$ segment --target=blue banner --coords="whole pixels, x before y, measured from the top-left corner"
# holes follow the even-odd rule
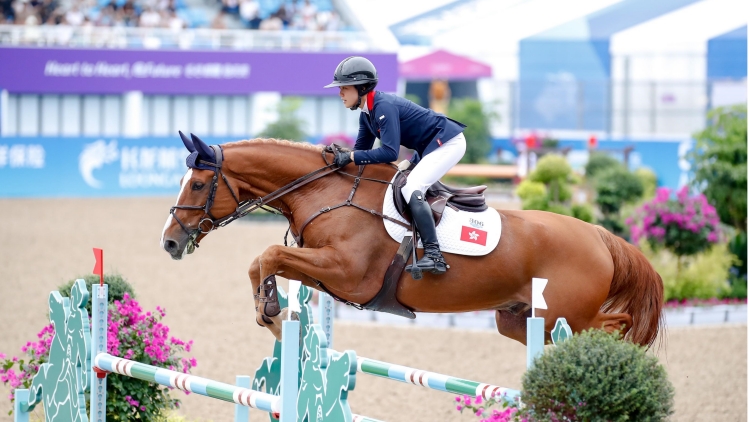
[[[176,195],[179,190],[179,182],[186,171],[185,159],[188,153],[177,136],[165,138],[24,138],[0,137],[0,197],[91,197]],[[613,151],[629,146],[634,147],[629,160],[631,168],[648,167],[657,173],[659,185],[675,189],[687,182],[690,166],[682,157],[692,146],[691,140],[675,141],[640,141],[599,141],[599,149]],[[581,172],[588,158],[587,143],[582,140],[561,140],[560,147],[573,147],[567,157],[574,169]],[[506,161],[515,160],[517,153],[515,144],[510,139],[494,139],[492,156],[505,156]],[[236,138],[206,138],[206,142],[213,144],[236,141]],[[309,141],[328,143],[326,139],[311,139]]]
[[[164,138],[97,138],[0,138],[0,197],[91,197],[114,196],[175,195],[179,190],[179,182],[186,171],[185,159],[188,153],[178,137]],[[225,142],[237,139],[210,139],[211,143]]]

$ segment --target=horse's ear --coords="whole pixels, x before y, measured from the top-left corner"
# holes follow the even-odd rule
[[[195,147],[192,142],[185,134],[180,131],[178,131],[181,138],[184,144],[188,151],[192,153],[196,151]]]
[[[215,162],[215,153],[208,145],[195,135],[191,133],[192,142],[199,154],[202,157],[207,161]]]

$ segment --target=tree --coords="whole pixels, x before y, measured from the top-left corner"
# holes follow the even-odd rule
[[[621,220],[620,212],[623,205],[628,203],[632,203],[642,198],[643,192],[643,185],[641,179],[635,174],[629,171],[621,165],[598,171],[595,181],[596,197],[595,202],[598,206],[602,216],[600,221],[601,225],[617,235],[623,235],[625,227]]]
[[[747,107],[743,105],[729,108],[717,108],[708,113],[708,124],[705,129],[693,135],[696,141],[695,148],[686,156],[692,163],[694,177],[691,184],[703,192],[709,202],[715,206],[722,222],[746,233],[747,216]]]
[[[305,122],[295,114],[301,105],[302,101],[299,97],[285,97],[278,103],[278,113],[279,117],[277,121],[268,125],[258,136],[264,138],[271,138],[295,141],[303,141],[308,137],[304,130]]]
[[[485,161],[491,149],[489,126],[490,121],[495,118],[494,114],[485,111],[482,105],[478,100],[472,99],[462,99],[452,101],[448,112],[449,117],[466,125],[463,133],[466,139],[466,151],[460,163],[479,163]]]
[[[695,148],[686,155],[695,173],[690,185],[701,190],[710,203],[714,205],[721,221],[735,229],[737,234],[729,243],[731,252],[739,258],[739,264],[734,266],[732,273],[732,288],[746,291],[747,277],[747,111],[746,104],[727,108],[722,107],[709,111],[708,116],[708,124],[705,129],[693,135],[696,141]]]

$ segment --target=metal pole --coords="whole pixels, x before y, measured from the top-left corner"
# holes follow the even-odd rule
[[[280,422],[297,422],[298,371],[300,332],[301,327],[299,321],[292,321],[288,320],[282,322],[282,341],[281,364],[281,372],[280,376],[281,386],[280,408],[281,412]]]
[[[28,404],[30,394],[28,389],[16,389],[14,393],[14,399],[15,397],[13,413],[14,411],[14,422],[29,422],[29,416],[30,412],[23,410]]]
[[[533,365],[534,360],[544,352],[544,318],[538,317],[533,317],[531,318],[527,318],[527,369],[530,369]]]
[[[92,285],[92,319],[91,342],[91,361],[89,390],[90,392],[90,415],[89,420],[92,422],[104,422],[106,419],[106,391],[107,381],[106,376],[99,378],[97,373],[93,369],[96,356],[102,353],[107,353],[108,315],[108,284],[101,285]]]

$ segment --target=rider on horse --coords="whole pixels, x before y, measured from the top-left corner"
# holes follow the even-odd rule
[[[398,158],[400,145],[416,151],[410,163],[415,164],[401,192],[409,206],[414,223],[421,237],[424,248],[424,256],[415,264],[422,270],[441,275],[447,271],[447,265],[440,250],[431,209],[424,195],[425,191],[450,170],[464,156],[466,145],[463,130],[465,125],[395,95],[373,90],[378,82],[376,67],[366,58],[354,56],[345,59],[336,68],[333,82],[325,87],[339,87],[344,106],[352,110],[360,110],[358,137],[352,152],[337,152],[334,163],[341,168],[352,162],[358,165],[395,162]],[[381,147],[372,149],[376,137],[381,140]]]

